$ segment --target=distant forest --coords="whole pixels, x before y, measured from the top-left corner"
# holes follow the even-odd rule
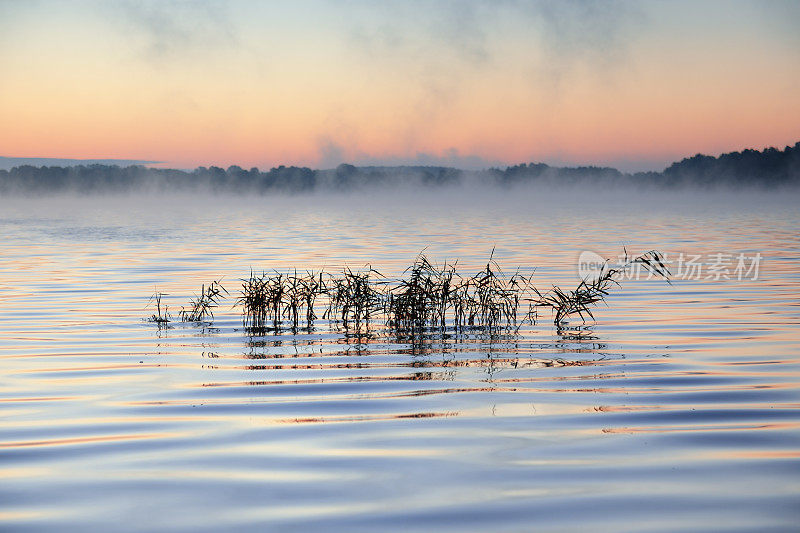
[[[542,163],[534,163],[477,171],[435,166],[359,167],[343,163],[335,169],[318,170],[302,167],[279,167],[263,172],[256,168],[246,170],[235,165],[225,169],[217,167],[200,167],[192,171],[150,168],[137,165],[122,167],[113,165],[49,166],[40,167],[25,165],[0,171],[0,194],[23,194],[38,195],[64,192],[101,193],[164,191],[200,191],[246,193],[298,193],[316,191],[340,191],[361,190],[378,186],[403,186],[408,185],[436,187],[471,183],[507,187],[529,184],[643,187],[652,188],[672,188],[681,186],[773,189],[800,185],[800,142],[781,151],[774,148],[727,153],[717,157],[699,154],[672,164],[662,172],[626,173],[608,167],[552,167]]]

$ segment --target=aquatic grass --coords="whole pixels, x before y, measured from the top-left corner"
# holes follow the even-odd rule
[[[436,266],[423,254],[419,255],[412,266],[404,272],[409,278],[402,279],[389,292],[387,311],[387,325],[395,331],[414,335],[431,329],[446,330],[449,321],[455,331],[477,330],[487,332],[516,331],[524,320],[535,321],[535,314],[529,312],[519,321],[520,305],[527,301],[532,310],[532,274],[524,277],[519,270],[510,276],[506,275],[493,258],[493,249],[485,268],[467,279],[457,273],[455,263]]]
[[[162,309],[162,299],[165,294],[156,290],[148,301],[148,303],[145,308],[149,307],[150,305],[155,304],[155,310],[156,312],[146,319],[148,322],[155,323],[160,328],[165,327],[171,320],[171,316],[169,313],[169,306],[165,303]]]
[[[241,308],[243,326],[248,333],[261,336],[269,331],[280,333],[285,327],[295,334],[302,328],[312,331],[318,310],[334,327],[342,327],[347,336],[369,334],[372,320],[382,319],[384,328],[398,338],[424,338],[431,333],[442,337],[450,332],[460,336],[474,334],[515,335],[524,324],[536,324],[538,308],[550,308],[554,314],[554,323],[559,330],[571,316],[594,319],[592,307],[603,301],[613,286],[618,286],[623,276],[634,266],[640,266],[669,282],[669,272],[660,253],[653,250],[632,258],[625,252],[624,259],[618,266],[606,261],[596,277],[583,279],[574,290],[565,290],[556,286],[544,293],[534,286],[532,273],[524,274],[518,269],[510,275],[505,273],[494,258],[493,249],[485,266],[474,275],[466,277],[457,272],[457,262],[436,265],[422,252],[398,279],[390,280],[369,265],[358,271],[345,266],[339,274],[329,274],[323,271],[251,272],[248,278],[242,280],[241,292],[234,305]],[[200,292],[180,314],[183,321],[200,322],[213,315],[213,310],[227,292],[217,280],[207,286],[203,285]],[[150,299],[156,303],[157,312],[148,320],[165,325],[170,319],[167,307],[162,310],[160,292]]]
[[[457,283],[457,276],[454,265],[446,263],[440,267],[435,266],[424,254],[419,254],[411,266],[404,271],[408,278],[399,280],[398,284],[389,290],[386,308],[387,326],[395,331],[413,335],[429,328],[445,329],[448,310],[452,305]]]
[[[309,330],[313,327],[313,323],[317,316],[315,312],[316,304],[317,299],[321,296],[327,294],[327,287],[323,279],[323,271],[316,273],[307,270],[306,276],[300,279],[301,295],[302,300],[305,306],[306,314],[306,325]]]
[[[301,317],[305,310],[305,328],[310,331],[317,316],[315,310],[317,299],[326,293],[327,289],[322,272],[316,273],[308,271],[303,275],[298,275],[296,269],[293,274],[287,274],[284,278],[284,287],[281,293],[284,297],[284,317],[289,319],[291,323],[291,328],[293,332],[297,331],[301,322]]]
[[[237,299],[237,303],[242,306],[243,324],[246,330],[255,333],[265,333],[271,321],[273,329],[278,330],[280,325],[283,300],[283,274],[277,273],[268,275],[264,272],[257,276],[251,269],[250,277],[242,280],[241,296]]]
[[[347,267],[343,269],[341,276],[328,276],[328,282],[325,292],[328,298],[328,306],[322,317],[341,324],[345,330],[359,333],[368,331],[370,319],[377,314],[384,314],[386,297],[385,286],[387,282],[381,273],[367,265],[364,270],[354,271]]]
[[[584,278],[574,290],[564,290],[559,287],[555,286],[547,293],[541,293],[534,288],[538,298],[537,306],[551,308],[554,312],[554,323],[557,327],[561,327],[569,316],[578,315],[584,323],[587,316],[594,320],[591,307],[604,301],[610,290],[614,286],[620,286],[619,280],[633,265],[641,265],[655,275],[664,279],[671,284],[669,279],[670,273],[664,262],[663,257],[658,251],[652,250],[633,258],[629,257],[625,248],[623,262],[616,266],[610,266],[610,261],[606,260],[597,276],[592,278]]]
[[[221,284],[221,280],[213,281],[207,286],[203,284],[199,295],[190,301],[189,309],[182,308],[179,314],[183,322],[202,322],[209,318],[213,319],[213,309],[218,306],[219,300],[223,298],[223,292],[226,296],[228,292]]]
[[[458,310],[455,322],[455,328],[475,328],[493,333],[508,332],[516,332],[524,321],[534,324],[536,316],[533,312],[533,287],[532,282],[533,272],[526,277],[518,270],[510,276],[505,274],[493,257],[493,249],[485,268],[463,282],[456,292]],[[525,303],[529,303],[529,310],[520,321],[519,317],[520,306]]]
[[[249,278],[242,280],[241,296],[235,302],[242,307],[243,326],[251,333],[263,333],[270,329],[279,333],[283,328],[283,321],[288,320],[290,331],[297,333],[304,321],[306,330],[311,330],[316,319],[317,300],[328,292],[323,272],[308,271],[304,274],[299,274],[296,270],[290,273],[277,272],[256,274],[252,271]]]

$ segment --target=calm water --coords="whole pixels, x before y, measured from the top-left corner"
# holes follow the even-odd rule
[[[241,530],[425,531],[628,530],[797,530],[800,519],[800,223],[795,196],[722,199],[698,195],[602,200],[599,207],[580,211],[578,193],[542,198],[526,192],[508,197],[390,197],[293,198],[281,201],[229,198],[42,200],[0,199],[0,530],[143,530],[198,531]],[[587,338],[559,336],[548,316],[516,337],[431,340],[417,347],[380,335],[365,341],[349,340],[320,321],[315,333],[249,338],[230,300],[219,309],[213,329],[181,324],[162,333],[144,321],[148,296],[161,289],[175,311],[205,282],[221,277],[234,296],[249,268],[372,266],[398,275],[423,248],[433,260],[459,259],[460,270],[471,274],[482,266],[493,247],[501,266],[536,270],[538,285],[575,284],[577,255],[587,249],[610,257],[624,246],[631,250],[660,249],[668,254],[763,254],[758,280],[676,279],[672,286],[653,280],[627,281],[596,314],[598,321]]]

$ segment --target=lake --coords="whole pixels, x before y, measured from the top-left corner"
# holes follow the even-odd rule
[[[618,194],[575,191],[391,191],[383,194],[262,198],[184,196],[3,198],[0,207],[0,530],[327,531],[559,531],[796,530],[800,521],[800,221],[796,194],[725,194],[709,192]],[[234,305],[243,277],[260,270],[363,268],[367,263],[388,276],[400,276],[422,250],[434,262],[458,260],[458,270],[470,275],[484,267],[490,255],[508,271],[532,272],[538,288],[576,286],[579,254],[585,250],[613,258],[624,249],[634,252],[660,249],[672,263],[672,285],[658,279],[625,279],[594,312],[597,321],[558,332],[548,311],[540,309],[538,322],[506,335],[432,335],[417,342],[377,329],[369,336],[350,336],[320,318],[314,330],[253,336],[243,329],[241,310]],[[220,279],[229,292],[210,326],[173,322],[169,329],[146,322],[157,290],[175,313],[206,283]]]

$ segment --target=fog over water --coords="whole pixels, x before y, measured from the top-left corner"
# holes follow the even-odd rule
[[[800,187],[800,142],[782,149],[768,148],[761,151],[749,149],[713,157],[699,154],[671,164],[661,172],[624,173],[614,168],[598,167],[552,167],[542,163],[527,163],[499,168],[469,170],[440,166],[355,166],[343,163],[332,169],[315,170],[307,167],[279,166],[264,172],[255,167],[248,170],[234,165],[225,169],[213,166],[187,170],[91,164],[64,167],[23,165],[6,170],[0,169],[0,193],[5,195],[40,196],[64,193],[97,194],[181,192],[252,195],[366,192],[380,190],[445,189],[449,191],[456,187],[472,189],[495,188],[503,189],[584,187],[590,190],[679,190],[765,191],[786,190],[796,192]]]

